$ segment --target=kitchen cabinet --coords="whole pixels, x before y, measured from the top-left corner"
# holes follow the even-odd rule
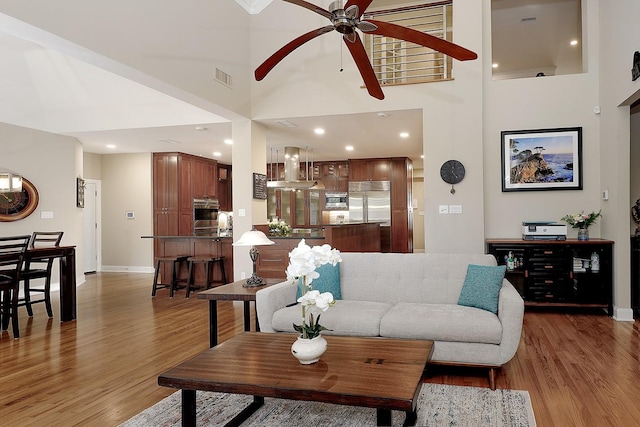
[[[217,162],[181,153],[153,153],[153,195],[154,217],[154,235],[173,236],[189,236],[193,234],[193,201],[194,197],[214,196],[216,191],[211,189],[217,180]]]
[[[270,218],[278,218],[295,228],[315,228],[321,226],[321,191],[317,190],[296,190],[276,189],[270,188],[268,191],[268,209],[267,216]]]
[[[499,265],[505,265],[510,252],[514,259],[514,266],[506,272],[506,277],[516,288],[523,298],[526,306],[591,307],[606,308],[609,315],[613,315],[612,299],[613,283],[613,241],[602,239],[592,239],[585,241],[571,239],[564,241],[528,241],[513,239],[490,239],[486,241],[487,252],[495,256]],[[590,261],[595,254],[599,260],[599,268],[593,268]]]
[[[412,193],[413,171],[411,159],[406,158],[392,158],[391,164],[391,252],[413,253],[413,220]]]
[[[316,175],[322,182],[326,191],[348,192],[349,174],[349,163],[345,161],[346,162],[324,162],[320,165],[318,165],[318,175]]]
[[[217,193],[217,197],[219,201],[220,209],[222,211],[232,211],[232,169],[230,165],[218,164]]]
[[[350,159],[348,165],[349,181],[388,181],[392,178],[390,173],[391,169],[390,159]]]

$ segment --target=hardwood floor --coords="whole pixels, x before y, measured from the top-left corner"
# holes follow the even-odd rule
[[[152,274],[100,273],[87,277],[87,282],[78,288],[78,321],[61,324],[58,320],[58,299],[54,296],[54,319],[48,319],[43,304],[34,305],[35,316],[29,319],[21,309],[20,325],[22,337],[16,341],[8,331],[0,334],[0,361],[2,392],[0,396],[0,424],[4,426],[70,426],[74,425],[115,426],[175,391],[157,385],[157,374],[208,348],[208,303],[193,296],[187,300],[182,290],[172,301],[164,289],[154,300],[150,297]],[[529,390],[538,426],[640,426],[640,341],[637,322],[616,322],[601,313],[568,313],[526,311],[521,344],[515,358],[497,374],[497,388]],[[488,387],[486,370],[443,367],[432,367],[425,378],[426,382]],[[242,302],[219,302],[221,341],[243,331]]]

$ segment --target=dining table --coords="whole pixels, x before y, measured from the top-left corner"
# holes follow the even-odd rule
[[[77,316],[76,307],[76,269],[75,246],[52,246],[44,247],[28,248],[25,254],[25,261],[34,261],[53,257],[59,259],[60,301],[60,321],[64,322],[76,320]],[[6,260],[10,260],[18,256],[17,253],[8,253],[0,255],[0,262]]]

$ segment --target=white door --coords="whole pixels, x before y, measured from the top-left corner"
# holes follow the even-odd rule
[[[95,180],[86,180],[85,197],[84,196],[85,205],[83,211],[83,241],[84,255],[83,259],[84,273],[94,273],[97,271],[98,249],[98,217],[97,213],[98,199],[98,193],[97,189],[99,186]]]

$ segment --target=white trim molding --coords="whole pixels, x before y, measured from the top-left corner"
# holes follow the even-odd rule
[[[623,308],[615,307],[614,305],[614,314],[613,318],[617,321],[629,321],[633,322],[634,321],[633,314],[633,309],[629,308]]]
[[[248,13],[253,14],[258,14],[267,6],[273,1],[271,0],[235,0],[239,5],[245,9]]]

